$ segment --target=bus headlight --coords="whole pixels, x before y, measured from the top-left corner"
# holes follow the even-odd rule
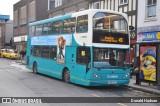
[[[130,73],[128,73],[123,77],[126,78],[130,76]]]
[[[101,79],[100,78],[100,76],[94,73],[93,74],[92,73],[93,77]]]

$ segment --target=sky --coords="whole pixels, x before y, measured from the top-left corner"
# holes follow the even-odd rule
[[[0,15],[10,15],[10,20],[13,20],[13,5],[19,1],[21,0],[0,0]]]

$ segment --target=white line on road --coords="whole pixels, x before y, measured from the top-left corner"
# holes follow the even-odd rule
[[[98,97],[102,97],[101,96],[94,94],[92,94],[92,96]]]
[[[127,106],[127,105],[120,103],[116,103],[119,105],[123,106]]]

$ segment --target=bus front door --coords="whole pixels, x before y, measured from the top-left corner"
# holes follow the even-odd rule
[[[76,56],[76,65],[75,66],[76,76],[75,80],[76,78],[75,82],[79,83],[83,83],[86,76],[87,71],[89,70],[90,64],[90,49],[87,47],[77,47]]]

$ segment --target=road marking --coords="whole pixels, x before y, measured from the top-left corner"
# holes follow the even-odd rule
[[[119,105],[123,106],[127,106],[127,105],[120,103],[116,103]]]
[[[92,96],[98,97],[102,97],[101,96],[94,94],[92,94]]]

